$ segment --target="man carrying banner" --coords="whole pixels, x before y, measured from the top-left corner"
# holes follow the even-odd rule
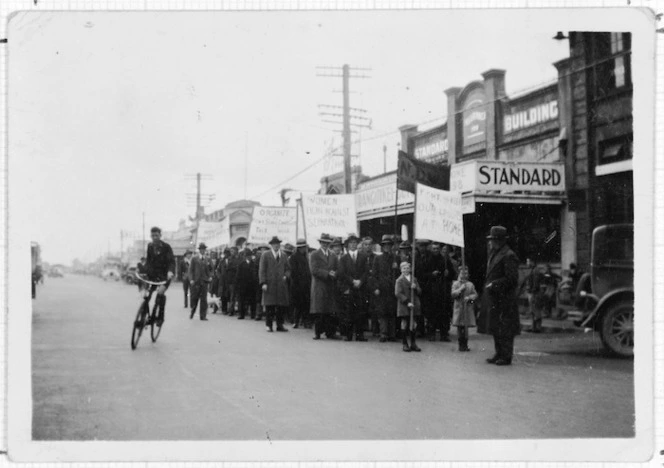
[[[487,359],[487,363],[505,366],[512,364],[514,337],[520,333],[520,323],[516,297],[519,275],[519,259],[507,244],[507,229],[501,226],[493,226],[487,239],[489,248],[489,256],[487,266],[484,290],[485,298],[483,305],[485,309],[489,332],[494,336],[495,354],[492,358]]]
[[[343,309],[342,314],[342,332],[345,341],[351,341],[354,334],[357,341],[367,341],[364,335],[364,326],[366,319],[366,284],[369,272],[366,255],[357,249],[359,239],[355,234],[351,234],[346,241],[348,253],[341,257],[339,271],[339,280],[342,290]]]
[[[381,241],[381,246],[382,254],[376,256],[372,269],[373,279],[371,288],[373,292],[375,302],[380,326],[380,342],[395,341],[396,303],[394,292],[395,283],[398,269],[397,259],[393,252],[393,242],[392,237],[388,235],[384,235]]]

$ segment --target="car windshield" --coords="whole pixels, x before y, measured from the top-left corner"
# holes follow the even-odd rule
[[[595,245],[595,263],[598,264],[612,263],[633,262],[634,255],[633,226],[629,225],[617,225],[615,226],[608,226],[596,234]]]

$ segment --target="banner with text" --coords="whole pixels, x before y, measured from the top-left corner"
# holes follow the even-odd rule
[[[307,241],[310,245],[315,246],[317,241],[322,233],[327,233],[334,237],[341,237],[345,238],[349,233],[357,233],[357,220],[354,194],[346,195],[304,195],[302,200],[303,206],[303,214]]]
[[[464,248],[463,212],[461,194],[457,192],[446,191],[432,188],[422,184],[417,184],[415,212],[415,238],[428,239]]]
[[[209,249],[230,245],[230,228],[227,216],[225,219],[220,222],[200,222],[198,226],[197,240],[198,244],[205,243]],[[198,245],[194,246],[198,250]]]
[[[248,242],[254,244],[268,243],[276,235],[284,243],[290,243],[294,245],[296,241],[297,215],[296,207],[266,207],[258,206],[253,208],[253,214],[248,237]]]

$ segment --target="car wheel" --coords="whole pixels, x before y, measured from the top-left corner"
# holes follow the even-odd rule
[[[609,351],[618,356],[623,357],[632,357],[634,344],[634,305],[633,300],[620,300],[610,305],[603,316],[601,326],[601,338],[604,345]]]

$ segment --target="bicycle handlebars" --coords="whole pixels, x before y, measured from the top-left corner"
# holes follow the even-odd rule
[[[158,286],[164,285],[169,281],[156,282],[150,281],[142,277],[139,273],[135,273],[135,275],[138,279],[147,284]]]

